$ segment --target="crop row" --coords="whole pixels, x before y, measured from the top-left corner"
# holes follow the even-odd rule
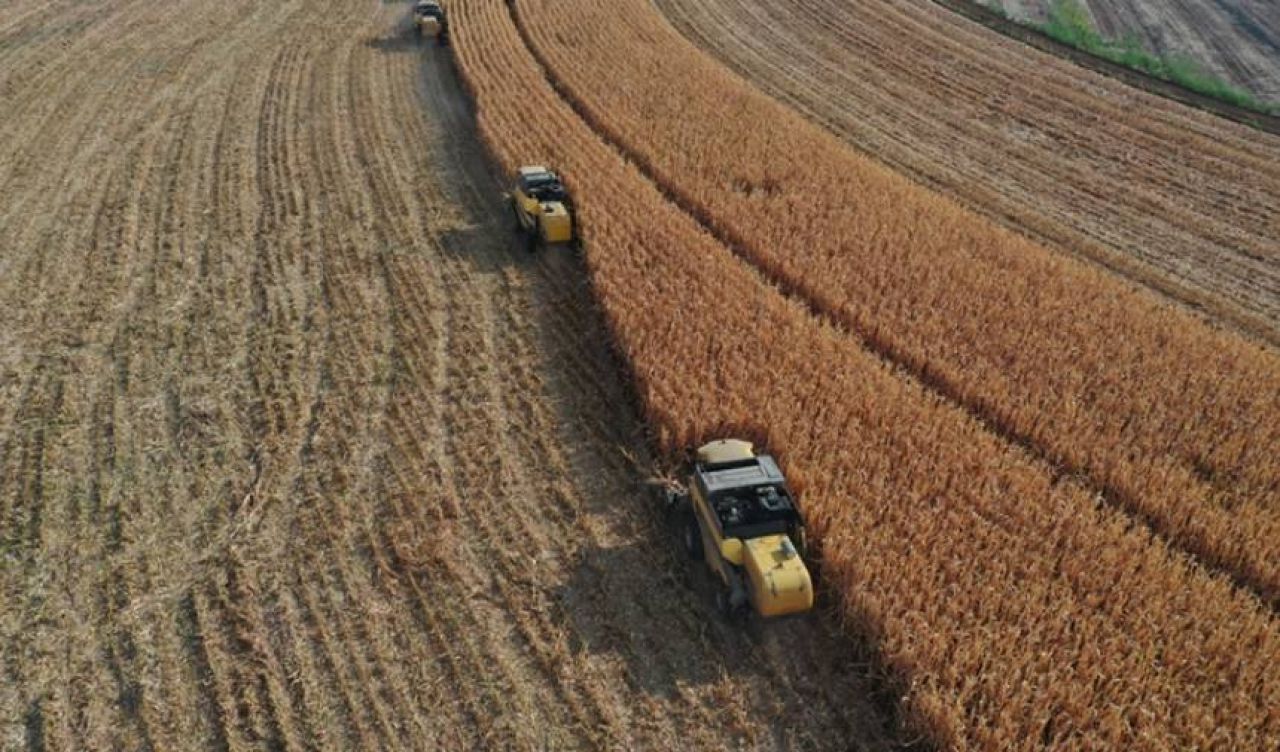
[[[824,580],[838,596],[849,628],[872,642],[884,667],[902,692],[905,718],[937,744],[957,749],[1102,748],[1263,748],[1280,740],[1280,679],[1270,669],[1280,657],[1280,634],[1268,608],[1200,569],[1071,482],[1058,482],[1047,465],[987,430],[977,421],[783,295],[670,201],[560,97],[521,38],[504,0],[469,0],[455,4],[455,50],[478,107],[478,127],[497,160],[506,168],[541,161],[559,167],[577,200],[593,287],[661,445],[668,452],[726,432],[741,433],[777,451],[800,490],[822,557]]]
[[[1174,543],[1275,603],[1280,595],[1280,360],[1273,352],[1211,327],[1103,272],[1032,243],[860,156],[705,57],[671,29],[646,0],[569,0],[575,24],[564,27],[565,0],[522,0],[517,6],[539,57],[591,122],[614,140],[688,210],[766,273],[854,332],[873,350],[905,368],[1012,439],[1029,447],[1066,472],[1085,475],[1110,500],[1137,514]]]

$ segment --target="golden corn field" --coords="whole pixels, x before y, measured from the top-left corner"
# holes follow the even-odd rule
[[[1212,565],[1220,566],[1271,601],[1280,600],[1280,517],[1273,502],[1280,492],[1280,360],[1272,352],[1208,328],[1104,273],[1043,250],[861,158],[697,54],[644,3],[581,3],[575,10],[577,36],[559,31],[554,15],[530,0],[529,27],[551,68],[594,120],[615,137],[677,198],[773,278],[861,337],[871,349],[912,372],[1007,435],[1072,473],[1087,474],[1101,493],[1152,521],[1157,530]],[[727,112],[732,121],[754,124],[740,132],[719,127]]]
[[[1278,216],[1272,188],[1280,142],[1186,113],[1187,136],[1154,114],[1106,114],[1098,78],[1054,60],[1045,74],[1070,80],[1080,129],[1134,134],[1133,149],[1173,138],[1186,172],[1129,174],[1114,233],[1101,230],[1106,192],[1065,156],[1040,208],[1012,195],[1047,151],[1010,154],[1016,169],[983,177],[977,124],[958,118],[949,155],[926,116],[878,100],[830,71],[853,65],[909,102],[953,73],[903,56],[903,38],[939,39],[952,22],[920,0],[804,0],[784,9],[754,0],[446,0],[452,45],[415,39],[406,2],[18,2],[0,7],[0,501],[0,749],[475,749],[1262,750],[1280,747],[1280,364],[1273,344]],[[778,455],[802,502],[817,550],[819,608],[802,617],[736,626],[718,618],[647,484],[685,448],[726,434],[747,437]],[[526,253],[502,193],[515,166],[552,164],[572,191],[584,248]],[[1255,272],[1213,270],[1186,249],[1227,237]],[[1166,199],[1201,169],[1206,202],[1180,216]],[[1011,49],[989,32],[963,28],[940,48]],[[756,23],[794,55],[794,67],[741,33]],[[946,96],[996,96],[987,70]],[[846,10],[882,15],[879,24],[848,25]],[[1089,219],[1063,220],[1086,194]]]

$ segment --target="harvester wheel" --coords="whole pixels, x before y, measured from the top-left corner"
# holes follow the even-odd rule
[[[683,528],[683,540],[685,549],[690,558],[696,561],[703,559],[703,544],[701,532],[697,521],[692,510],[686,514],[685,521]]]
[[[664,485],[660,487],[658,492],[662,507],[668,518],[675,513],[686,515],[690,513],[689,500],[687,494],[676,488]]]
[[[796,531],[795,539],[793,543],[798,552],[802,557],[807,556],[808,552],[807,534],[803,527],[799,527]]]
[[[737,623],[742,621],[746,614],[745,604],[735,604],[732,591],[730,586],[722,584],[717,587],[715,595],[715,605],[718,612],[730,623]]]
[[[741,574],[731,568],[728,582],[721,582],[716,585],[715,602],[717,609],[728,622],[735,623],[740,623],[746,619],[750,609],[750,603],[742,581]]]

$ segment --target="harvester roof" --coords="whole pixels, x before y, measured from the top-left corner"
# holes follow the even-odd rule
[[[444,13],[443,9],[437,0],[419,0],[414,7],[415,15],[423,18],[430,17],[438,20],[443,19]]]
[[[785,532],[789,526],[800,519],[798,510],[786,485],[784,476],[773,458],[767,454],[714,462],[695,464],[695,476],[716,516],[725,535],[733,537],[751,538],[761,535]]]
[[[521,191],[541,201],[558,201],[563,202],[568,200],[568,194],[559,178],[555,173],[540,167],[520,168],[518,184]]]
[[[785,479],[774,459],[768,455],[760,455],[750,458],[725,462],[698,465],[698,473],[707,489],[708,493],[714,494],[721,491],[784,483]]]

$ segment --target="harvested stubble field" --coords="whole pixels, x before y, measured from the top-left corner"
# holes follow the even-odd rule
[[[0,748],[190,750],[841,747],[851,738],[871,750],[897,747],[856,647],[826,614],[745,635],[715,621],[642,486],[645,445],[579,264],[564,258],[532,259],[513,241],[501,197],[475,136],[475,121],[448,56],[413,43],[401,3],[18,2],[0,6],[0,498]]]
[[[1022,233],[1097,262],[1159,290],[1215,319],[1276,345],[1280,343],[1280,233],[1280,138],[1147,94],[1007,38],[927,0],[799,0],[783,4],[750,0],[655,0],[673,25],[748,80],[821,124],[858,149]],[[1187,4],[1147,3],[1164,8]]]
[[[915,740],[958,749],[1264,749],[1280,741],[1280,639],[1265,560],[1248,554],[1275,503],[1268,396],[1242,392],[1240,378],[1276,379],[1270,355],[999,230],[867,163],[708,62],[642,2],[454,0],[455,53],[479,113],[474,118],[446,53],[412,43],[400,4],[117,2],[29,4],[0,10],[0,191],[17,199],[0,207],[0,337],[1,744],[19,748],[899,748]],[[731,430],[778,450],[805,497],[835,609],[742,632],[716,621],[640,486],[648,447],[631,405],[636,400],[664,453]],[[1053,327],[1075,284],[1134,333],[1115,345],[1126,376],[1184,402],[1133,409],[1084,320],[1065,387],[1037,381],[1043,362],[1008,359],[1008,327],[969,341],[887,303],[901,283],[866,259],[867,251],[970,260],[994,275],[1020,253],[1052,305],[1018,310],[1034,326]],[[475,130],[503,168],[541,160],[561,167],[577,197],[586,243],[585,268],[562,254],[532,259],[517,249]],[[849,213],[830,170],[782,171],[757,150],[759,135],[804,152],[897,204],[858,199]],[[1022,379],[1033,391],[1085,387],[1109,393],[1032,427],[1005,388]],[[854,282],[816,227],[874,240],[847,249],[881,280],[835,294],[807,263]],[[741,209],[764,198],[793,207],[796,217],[762,214],[780,233],[812,242],[787,263]],[[724,134],[756,161],[722,159],[724,146],[673,122],[707,108],[714,91]],[[1194,457],[1196,496],[1181,517],[1162,504]],[[1210,357],[1225,398],[1197,403],[1203,370],[1178,361]],[[1149,498],[1128,470],[1155,462],[1176,476]],[[644,78],[668,73],[687,110],[673,117]],[[974,306],[949,312],[965,326],[990,319],[980,294]],[[1113,403],[1134,421],[1121,427],[1094,419]],[[987,292],[953,259],[956,286]],[[1097,454],[1056,456],[1101,436]],[[1182,416],[1186,426],[1164,437],[1153,424]],[[1148,338],[1160,322],[1171,325],[1161,353]],[[1224,507],[1256,510],[1224,528]],[[894,209],[921,223],[903,237]],[[939,283],[928,305],[953,304]],[[1016,284],[1001,300],[1029,305]],[[612,347],[635,384],[623,384]]]

